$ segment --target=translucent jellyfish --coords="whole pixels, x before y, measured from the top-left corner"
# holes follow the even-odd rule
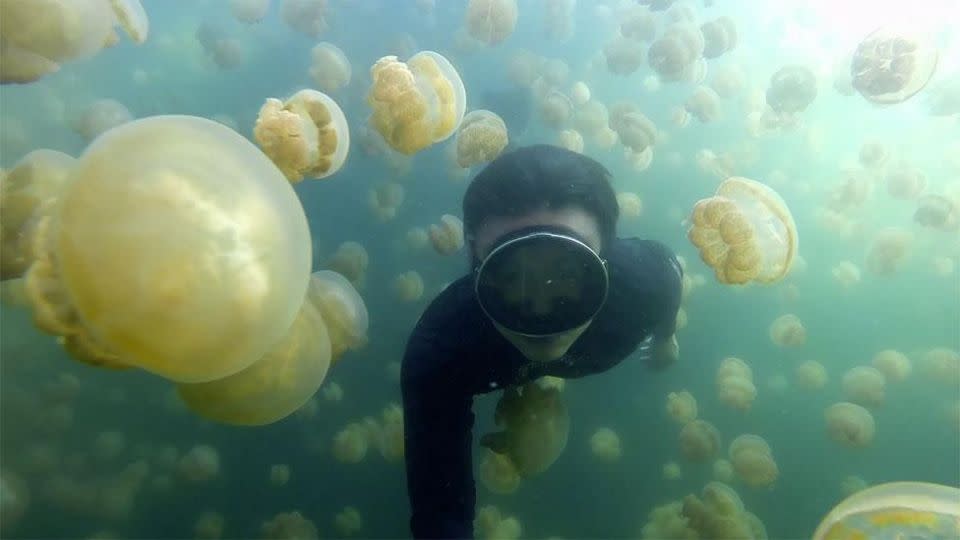
[[[285,336],[262,358],[242,371],[221,379],[207,382],[178,385],[178,393],[191,410],[210,420],[233,425],[266,425],[287,417],[309,401],[322,384],[331,363],[331,341],[318,307],[309,301],[304,301],[296,318]],[[317,287],[316,281],[311,281],[310,289]],[[308,290],[308,300],[312,293]]]
[[[945,232],[954,232],[960,229],[960,203],[942,195],[928,193],[918,198],[917,207],[913,216],[913,221],[922,226]]]
[[[894,198],[902,200],[908,200],[913,199],[920,195],[927,186],[927,177],[923,172],[917,169],[908,167],[898,167],[888,172],[886,176],[886,185],[888,194]]]
[[[521,477],[516,467],[508,456],[485,449],[481,458],[478,474],[483,485],[490,491],[497,494],[507,494],[515,492],[520,485]]]
[[[798,365],[795,371],[796,383],[799,387],[808,390],[818,390],[824,387],[828,379],[828,376],[825,368],[820,362],[809,360]]]
[[[344,394],[342,387],[337,382],[329,382],[321,387],[321,393],[324,399],[329,402],[338,402],[342,401]]]
[[[2,495],[0,499],[0,530],[8,534],[14,529],[30,505],[31,499],[29,485],[17,474],[7,468],[0,470],[0,491]]]
[[[671,123],[678,128],[683,128],[688,125],[692,116],[688,110],[683,107],[676,106],[671,108],[670,113]]]
[[[515,28],[518,16],[516,0],[470,0],[468,5],[465,23],[470,35],[481,42],[490,45],[496,45],[502,42],[512,34]]]
[[[328,23],[327,18],[329,9],[327,0],[283,0],[280,10],[281,17],[288,26],[295,31],[315,39],[328,29]]]
[[[668,416],[675,422],[682,426],[696,419],[698,413],[697,402],[694,396],[689,392],[684,390],[680,392],[672,392],[667,395],[666,411]]]
[[[681,467],[678,463],[670,461],[664,464],[662,470],[662,475],[665,480],[677,480],[682,478],[682,471]]]
[[[857,366],[846,372],[842,379],[842,386],[844,395],[847,400],[868,407],[877,407],[883,404],[884,399],[886,379],[883,373],[874,367],[862,366]]]
[[[709,84],[712,89],[723,99],[731,99],[739,97],[743,95],[746,89],[747,84],[746,80],[747,76],[742,67],[738,64],[725,64],[714,71]]]
[[[26,276],[37,326],[64,337],[69,351],[99,351],[119,364],[138,367],[178,382],[200,382],[225,377],[248,367],[284,336],[296,316],[306,290],[311,258],[308,225],[297,197],[271,162],[243,137],[214,121],[188,116],[163,116],[134,121],[101,135],[77,161],[68,186],[49,219],[39,224],[34,249],[37,259]]]
[[[839,538],[902,538],[919,539],[954,538],[960,536],[960,489],[950,486],[918,482],[893,482],[870,487],[855,493],[834,507],[822,520],[813,535],[813,540],[825,540]]]
[[[671,27],[651,44],[647,52],[647,60],[648,64],[664,82],[673,82],[682,80],[688,68],[699,56],[691,46],[689,41],[682,31],[677,31],[676,27]]]
[[[497,157],[508,144],[507,126],[497,114],[487,110],[480,109],[469,112],[464,117],[456,136],[457,162],[460,167],[467,168],[491,161]]]
[[[724,404],[737,410],[744,411],[749,410],[756,396],[757,391],[753,383],[752,371],[746,363],[737,357],[728,357],[723,359],[718,369],[716,377],[716,384],[719,400]]]
[[[230,0],[230,4],[231,12],[238,21],[249,24],[256,23],[262,20],[266,15],[270,6],[270,0]]]
[[[699,86],[684,104],[685,109],[702,123],[708,123],[717,120],[720,115],[720,99],[716,92],[710,88],[705,86]]]
[[[88,143],[101,134],[115,127],[132,121],[133,117],[129,110],[121,103],[112,99],[100,99],[88,105],[74,122],[74,130],[82,136]]]
[[[523,88],[530,88],[538,77],[544,59],[537,55],[525,49],[517,49],[511,56],[507,65],[507,74],[509,79],[515,84]]]
[[[803,345],[806,340],[806,330],[801,321],[795,314],[786,314],[779,317],[772,322],[769,328],[769,332],[770,340],[775,344],[781,347],[795,347]]]
[[[545,0],[542,4],[542,11],[544,35],[547,39],[561,41],[569,39],[573,35],[574,29],[574,9],[576,6],[576,0]]]
[[[177,463],[177,471],[180,477],[186,481],[194,484],[208,482],[218,475],[220,471],[220,461],[218,451],[213,446],[202,444],[196,445],[180,457]]]
[[[617,35],[603,47],[603,51],[608,71],[616,75],[630,75],[637,71],[643,64],[645,59],[645,51],[642,42],[637,41],[623,36]]]
[[[199,540],[216,540],[223,537],[225,525],[225,519],[223,515],[217,512],[208,511],[203,513],[198,516],[193,529],[195,538]]]
[[[92,450],[94,457],[101,461],[110,461],[120,456],[126,448],[126,437],[122,432],[116,431],[102,431],[96,435],[93,441],[93,448]]]
[[[427,247],[429,240],[429,236],[426,230],[421,227],[412,227],[407,231],[406,238],[406,244],[411,251],[419,251]]]
[[[540,119],[548,128],[559,130],[563,128],[571,118],[573,111],[573,106],[568,97],[557,90],[553,89],[548,92],[543,98],[539,100],[538,107]]]
[[[676,320],[676,329],[679,331],[686,327],[688,323],[688,317],[685,309],[681,307],[678,310]]]
[[[909,231],[896,227],[888,227],[881,230],[876,236],[868,248],[865,258],[865,268],[871,273],[882,276],[888,276],[894,274],[902,267],[909,255],[913,241],[913,236]]]
[[[422,297],[424,290],[424,285],[420,274],[412,270],[399,274],[394,280],[393,286],[396,294],[399,299],[404,302],[414,302],[418,300]]]
[[[621,143],[626,147],[638,153],[655,144],[657,139],[657,129],[654,123],[641,112],[635,104],[628,102],[619,102],[609,108],[609,125],[617,134]]]
[[[846,288],[852,287],[860,282],[861,274],[859,267],[851,261],[843,261],[831,270],[833,277],[842,286]]]
[[[5,280],[21,277],[34,261],[32,232],[43,216],[49,213],[53,202],[66,185],[66,181],[76,162],[73,157],[58,151],[42,149],[33,151],[24,156],[6,173],[0,173],[0,279]]]
[[[922,90],[933,76],[938,60],[938,51],[930,36],[920,31],[910,31],[889,26],[877,29],[861,41],[854,52],[850,66],[853,87],[866,99],[876,104],[891,104],[903,102]]]
[[[349,149],[349,128],[342,110],[329,96],[314,90],[306,89],[298,92],[285,101],[269,97],[260,110],[254,129],[254,137],[261,149],[291,182],[295,183],[307,178],[325,178],[339,170],[345,162]]]
[[[872,360],[873,367],[880,371],[886,381],[895,382],[901,382],[907,378],[912,373],[912,364],[909,358],[901,352],[891,349],[882,350],[875,354]],[[857,401],[852,399],[850,401]]]
[[[475,526],[478,536],[481,540],[516,540],[522,537],[522,527],[517,518],[512,516],[508,517],[501,516],[501,512],[496,507],[488,505],[479,509],[475,522]]]
[[[368,435],[368,429],[360,423],[355,422],[349,424],[335,435],[333,440],[332,453],[336,460],[342,463],[353,464],[361,462],[365,458],[369,446]]]
[[[621,217],[628,219],[633,219],[638,218],[642,214],[643,206],[642,201],[636,193],[628,192],[621,192],[616,195]]]
[[[847,402],[840,402],[832,405],[825,410],[825,417],[827,432],[831,439],[844,446],[852,448],[862,448],[867,446],[872,442],[875,432],[875,422],[871,413],[859,405]]]
[[[569,415],[559,390],[531,383],[519,388],[514,387],[506,390],[496,406],[495,423],[503,430],[484,435],[480,443],[497,453],[507,456],[515,467],[519,475],[525,477],[540,473],[554,463],[566,446],[569,430]]]
[[[570,98],[574,105],[578,107],[581,107],[590,101],[591,97],[591,91],[588,85],[583,81],[576,81],[572,86],[570,92]]]
[[[714,20],[706,22],[700,26],[701,33],[703,34],[705,45],[703,54],[704,58],[712,59],[720,56],[736,47],[738,40],[738,36],[735,24],[731,17],[723,16]]]
[[[919,363],[920,371],[930,381],[949,386],[951,388],[956,388],[956,381],[960,380],[960,352],[944,347],[937,347],[929,350],[924,353]]]
[[[561,147],[574,152],[582,153],[584,149],[584,140],[581,134],[577,131],[573,129],[564,129],[558,135],[558,145]]]
[[[863,490],[870,486],[862,477],[852,475],[848,475],[841,480],[840,489],[841,493],[846,497]]]
[[[742,284],[752,281],[771,283],[781,280],[789,271],[797,252],[797,230],[792,216],[783,199],[772,189],[756,181],[740,177],[732,177],[721,183],[714,197],[699,200],[694,207],[688,237],[697,248],[703,261],[714,270],[719,282],[729,284]]]
[[[311,520],[305,517],[298,511],[282,512],[275,515],[268,521],[263,522],[260,527],[262,539],[282,539],[315,540],[319,538],[317,527]]]
[[[387,182],[378,185],[368,191],[368,203],[375,216],[381,221],[387,221],[395,218],[399,208],[402,204],[405,198],[405,189],[402,185],[395,182]]]
[[[656,36],[657,28],[657,20],[647,8],[640,6],[634,6],[627,9],[625,13],[621,14],[619,18],[620,22],[620,31],[623,36],[639,41],[650,41]]]
[[[352,75],[352,67],[349,60],[340,48],[328,42],[321,42],[313,47],[311,51],[311,63],[309,74],[323,92],[331,93],[336,92],[350,83]]]
[[[444,140],[454,133],[463,118],[466,105],[466,95],[463,83],[456,70],[444,56],[431,51],[423,51],[414,55],[406,63],[398,61],[397,56],[386,56],[378,60],[371,68],[372,85],[366,100],[373,112],[368,122],[383,138],[391,148],[407,155],[411,155],[433,144]]]
[[[198,28],[196,36],[208,57],[219,67],[223,69],[232,69],[243,63],[245,52],[244,44],[238,38],[230,36],[217,26],[204,21]]]
[[[577,109],[574,119],[574,123],[577,129],[583,134],[589,137],[594,137],[603,130],[608,128],[609,122],[609,117],[607,108],[603,103],[596,100],[591,100]]]
[[[355,287],[362,287],[365,281],[366,270],[369,264],[369,256],[367,250],[359,243],[352,241],[346,241],[341,244],[330,258],[325,262],[325,268],[343,276]]]
[[[317,307],[328,330],[331,347],[331,362],[336,362],[346,350],[362,347],[366,344],[369,321],[369,316],[365,303],[351,283],[344,276],[332,271],[324,270],[313,273],[310,278],[310,287],[307,292],[309,300]]]
[[[445,213],[440,219],[440,223],[430,225],[429,230],[430,241],[436,252],[442,255],[450,255],[460,250],[464,245],[463,224],[459,218]]]
[[[619,460],[622,455],[622,449],[619,435],[610,428],[603,427],[596,430],[590,438],[590,445],[592,454],[601,461],[608,462],[614,462]]]
[[[886,165],[891,156],[891,151],[887,146],[880,142],[875,140],[865,142],[861,147],[858,156],[860,165],[865,168],[874,170],[879,169]]]
[[[804,66],[796,65],[790,65],[781,68],[773,74],[766,92],[766,103],[774,112],[786,114],[798,113],[806,109],[815,99],[817,95],[817,82],[816,77],[812,71]]]
[[[403,460],[404,456],[404,432],[403,411],[400,404],[392,403],[385,407],[382,413],[380,428],[376,438],[377,447],[382,457],[389,463],[395,463]]]
[[[354,536],[360,533],[363,529],[364,524],[362,516],[357,508],[351,506],[347,506],[337,513],[334,520],[335,529],[340,537],[347,537]]]
[[[734,478],[735,474],[732,463],[724,458],[719,458],[712,464],[712,478],[717,481],[727,483],[732,482]]]
[[[749,434],[739,436],[731,442],[729,449],[729,458],[739,479],[749,486],[754,488],[763,487],[769,487],[775,482],[779,475],[779,470],[773,457],[769,444],[760,436]]]
[[[681,454],[686,460],[697,462],[707,461],[713,458],[719,450],[721,445],[720,433],[715,426],[705,420],[697,419],[685,424],[679,435],[679,439]]]

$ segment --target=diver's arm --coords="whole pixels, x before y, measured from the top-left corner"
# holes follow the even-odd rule
[[[676,320],[682,298],[682,287],[683,271],[674,254],[664,246],[660,251],[663,258],[661,265],[661,272],[663,276],[658,296],[660,309],[649,340],[649,358],[645,361],[650,368],[657,370],[661,370],[673,364],[679,358],[679,345],[676,338]]]

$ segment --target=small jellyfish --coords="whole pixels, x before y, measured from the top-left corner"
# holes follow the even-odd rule
[[[912,371],[912,364],[910,360],[906,355],[899,351],[891,349],[886,349],[880,351],[873,356],[872,363],[873,367],[880,371],[886,380],[892,382],[901,382],[908,378]]]
[[[220,463],[219,454],[215,447],[203,444],[193,446],[189,451],[182,455],[177,463],[177,471],[180,477],[188,482],[196,484],[208,482],[218,475],[220,471]]]
[[[696,89],[691,97],[684,104],[685,109],[702,123],[707,123],[712,122],[718,119],[720,115],[720,99],[716,92],[709,87],[701,86]]]
[[[929,193],[918,198],[917,207],[913,216],[913,221],[921,226],[945,232],[952,232],[960,230],[960,203],[941,195]]]
[[[614,462],[619,460],[622,455],[622,449],[619,435],[610,428],[603,427],[596,430],[590,438],[590,445],[592,454],[601,461],[608,462]]]
[[[548,92],[543,98],[539,100],[538,107],[540,119],[548,128],[559,130],[563,128],[570,119],[573,113],[573,106],[569,98],[559,91],[554,89]]]
[[[668,416],[675,422],[682,426],[696,419],[698,412],[696,399],[689,391],[682,391],[680,392],[672,392],[667,396],[666,411]]]
[[[579,132],[573,129],[563,129],[558,135],[557,145],[573,152],[582,153],[585,145],[583,137]]]
[[[619,102],[609,108],[609,125],[617,134],[622,145],[638,153],[655,144],[657,139],[658,132],[654,123],[640,111],[638,106],[630,102]]]
[[[795,314],[786,314],[779,317],[772,322],[769,328],[769,332],[770,340],[775,344],[781,347],[795,347],[803,345],[806,341],[806,330],[801,321]]]
[[[709,84],[712,89],[723,99],[732,99],[740,96],[744,94],[747,84],[747,76],[741,66],[737,64],[727,64],[715,70]]]
[[[354,287],[362,287],[365,281],[366,270],[369,264],[369,256],[365,247],[357,242],[351,241],[346,241],[341,244],[330,258],[325,263],[325,268],[341,275],[347,279]]]
[[[625,219],[633,219],[638,218],[642,215],[643,205],[642,201],[636,193],[628,192],[621,192],[616,195],[621,217]]]
[[[754,488],[763,487],[769,487],[775,482],[779,475],[779,469],[773,457],[770,446],[763,438],[756,435],[747,434],[739,436],[731,442],[729,449],[729,458],[739,479],[749,486]]]
[[[270,0],[230,0],[231,13],[238,21],[249,24],[257,23],[265,17],[270,7]]]
[[[405,198],[405,188],[400,184],[393,182],[379,184],[368,191],[368,199],[369,205],[375,216],[381,221],[387,221],[395,218],[399,208],[402,205]]]
[[[101,134],[113,128],[133,120],[133,116],[124,104],[112,99],[100,99],[87,106],[74,123],[74,128],[88,143]]]
[[[960,352],[946,347],[937,347],[929,350],[924,353],[919,363],[920,371],[929,381],[949,386],[951,388],[955,388],[956,381],[960,380]]]
[[[335,435],[333,440],[332,453],[337,461],[348,464],[355,464],[361,462],[366,456],[369,447],[368,434],[368,429],[360,423],[355,422],[349,424]]]
[[[886,176],[886,185],[888,194],[892,197],[901,200],[909,200],[917,198],[927,186],[927,177],[923,172],[915,168],[909,167],[899,167],[888,172]]]
[[[832,405],[825,410],[825,417],[827,432],[830,438],[843,446],[851,448],[862,448],[870,445],[874,437],[876,428],[874,418],[868,410],[858,405],[847,402],[840,402]]]
[[[280,10],[281,19],[294,31],[315,39],[328,29],[328,23],[327,19],[329,7],[328,0],[283,0]]]
[[[650,41],[656,36],[657,28],[657,20],[647,8],[640,6],[633,6],[620,16],[620,33],[624,36],[639,41]]]
[[[338,534],[342,537],[350,537],[359,534],[363,529],[364,524],[362,516],[357,508],[351,506],[347,506],[337,513],[334,520],[334,524]]]
[[[687,44],[683,36],[671,28],[663,35],[655,40],[647,50],[647,64],[656,72],[662,82],[673,82],[682,80],[688,68],[697,58]]]
[[[842,379],[842,387],[845,398],[851,402],[868,407],[878,407],[884,402],[886,378],[883,373],[874,367],[864,366],[857,366],[845,373]]]
[[[927,35],[921,32],[906,31],[890,26],[877,29],[863,39],[856,48],[850,66],[853,87],[866,99],[876,104],[893,104],[905,101],[923,89],[933,76],[938,60],[938,50]]]
[[[737,30],[734,21],[729,17],[723,16],[707,22],[699,26],[705,42],[703,57],[710,59],[719,57],[736,47],[738,40]]]
[[[845,288],[849,288],[859,283],[861,279],[861,273],[859,267],[854,263],[850,261],[843,261],[836,266],[832,268],[831,272],[834,278],[839,284]]]
[[[457,154],[457,164],[463,168],[467,168],[484,163],[490,162],[498,156],[508,144],[508,135],[507,128],[504,122],[497,114],[487,110],[479,109],[470,112],[464,116],[455,140]]]
[[[664,464],[662,470],[662,475],[665,480],[677,480],[682,478],[682,471],[681,467],[678,463],[670,461]]]
[[[507,494],[515,492],[519,488],[521,477],[513,463],[509,457],[486,449],[480,462],[478,474],[483,485],[490,491],[497,494]]]
[[[727,483],[729,483],[733,481],[735,474],[732,463],[726,459],[720,458],[715,460],[712,466],[712,478],[717,481]]]
[[[315,272],[310,277],[310,285],[307,292],[308,299],[317,307],[329,333],[331,349],[331,362],[336,362],[346,350],[359,348],[366,344],[369,324],[369,316],[365,303],[357,291],[347,278],[336,272],[324,270]]]
[[[442,255],[449,255],[458,251],[462,248],[464,243],[463,224],[459,218],[445,213],[440,219],[440,224],[432,224],[429,228],[429,233],[430,241],[435,250]]]
[[[812,360],[808,360],[798,365],[795,371],[796,382],[799,387],[808,390],[818,390],[825,387],[828,377],[825,367],[819,362]]]
[[[788,65],[775,72],[771,78],[766,94],[766,102],[774,112],[788,114],[797,113],[806,109],[817,97],[817,80],[813,72],[805,66],[795,65]]]
[[[422,297],[424,290],[424,283],[419,273],[413,270],[399,274],[394,280],[393,287],[396,294],[399,299],[404,302],[414,302],[418,300]]]
[[[643,65],[645,58],[645,52],[642,43],[626,37],[618,35],[604,46],[603,51],[608,71],[613,74],[626,76],[634,73]]]
[[[516,0],[470,0],[467,9],[465,24],[470,35],[475,39],[487,45],[496,45],[502,42],[512,34],[517,23],[518,11]]]
[[[713,424],[701,419],[697,419],[685,424],[679,435],[679,441],[681,454],[685,459],[695,462],[701,462],[710,460],[719,452],[721,443],[719,431]]]
[[[277,487],[285,486],[289,481],[291,474],[289,465],[283,464],[275,464],[270,466],[268,478],[270,485]]]
[[[860,165],[868,169],[874,170],[879,169],[886,165],[891,156],[891,150],[885,145],[878,141],[867,141],[861,147],[858,156]]]
[[[331,93],[336,92],[350,83],[352,75],[352,68],[348,59],[341,49],[329,42],[322,42],[311,48],[311,63],[309,74],[323,92]]]
[[[879,232],[869,246],[865,258],[865,268],[874,275],[887,276],[897,273],[906,261],[910,254],[914,236],[909,231],[896,227],[886,227]]]
[[[588,85],[583,81],[576,81],[571,87],[569,95],[571,100],[576,107],[581,107],[590,101],[591,97],[591,91]]]

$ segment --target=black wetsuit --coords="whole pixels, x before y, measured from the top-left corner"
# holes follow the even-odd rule
[[[605,305],[563,358],[533,369],[529,361],[496,330],[475,299],[472,275],[462,277],[446,288],[428,307],[410,337],[402,365],[402,383],[408,492],[412,510],[411,531],[416,538],[472,538],[475,507],[475,490],[472,461],[473,396],[524,383],[548,374],[570,379],[609,370],[641,346],[672,337],[682,289],[680,267],[670,249],[658,242],[635,239],[618,239],[603,253],[608,262],[610,289]]]

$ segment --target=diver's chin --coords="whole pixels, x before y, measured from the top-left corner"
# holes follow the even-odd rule
[[[544,337],[533,337],[520,335],[497,325],[495,325],[502,335],[511,343],[529,360],[535,362],[547,362],[559,359],[565,354],[589,325],[589,322],[582,326],[561,334]]]

